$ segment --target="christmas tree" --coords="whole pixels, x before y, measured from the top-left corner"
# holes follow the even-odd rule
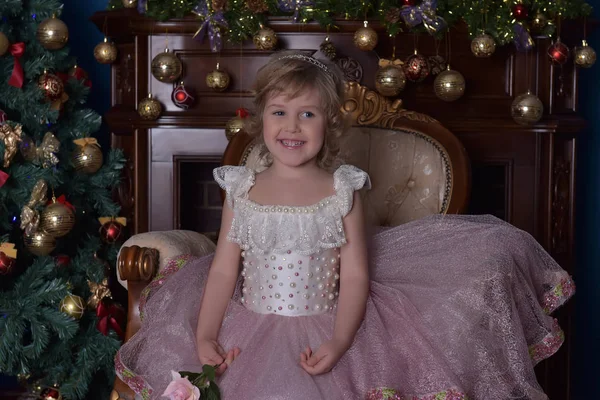
[[[91,87],[84,70],[78,67],[68,48],[68,27],[60,20],[61,2],[54,0],[1,0],[0,5],[0,312],[0,373],[17,377],[41,398],[91,399],[108,398],[114,377],[113,358],[121,343],[123,309],[111,300],[106,279],[110,266],[114,264],[123,221],[117,218],[119,207],[113,202],[111,191],[119,183],[124,161],[120,151],[104,153],[92,136],[101,126],[101,116],[84,106]]]

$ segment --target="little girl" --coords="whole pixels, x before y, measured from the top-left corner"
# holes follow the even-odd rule
[[[151,284],[140,306],[144,317],[141,330],[120,349],[115,361],[119,377],[144,398],[159,399],[171,379],[171,370],[200,370],[203,364],[220,365],[218,382],[224,400],[252,400],[467,399],[497,400],[514,399],[547,399],[536,380],[533,365],[556,352],[564,338],[554,319],[548,316],[573,293],[573,282],[531,236],[493,217],[455,216],[434,216],[393,228],[381,228],[367,242],[359,190],[370,187],[368,174],[350,165],[336,166],[337,142],[344,128],[342,111],[343,83],[337,68],[301,54],[279,53],[257,73],[255,111],[249,131],[263,141],[268,168],[259,174],[245,167],[224,166],[213,171],[216,181],[227,192],[216,254],[198,259],[183,256],[172,260],[165,276]]]

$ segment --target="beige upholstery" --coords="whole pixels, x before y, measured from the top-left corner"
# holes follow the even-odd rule
[[[424,217],[428,215],[445,212],[448,206],[451,185],[450,167],[447,153],[437,141],[421,133],[404,130],[385,129],[360,125],[351,129],[342,139],[340,157],[347,163],[357,166],[369,173],[372,183],[372,189],[363,193],[365,205],[365,217],[368,224],[376,226],[394,226]],[[265,168],[264,161],[259,157],[261,146],[250,144],[241,160],[241,164],[260,172]]]
[[[163,269],[171,258],[183,254],[190,254],[196,256],[203,256],[214,252],[216,247],[214,243],[205,236],[197,232],[182,230],[173,230],[171,231],[158,231],[138,234],[131,237],[124,243],[122,247],[138,246],[152,248],[158,250],[159,258],[159,271]],[[127,289],[127,281],[122,280],[119,275],[119,282]]]

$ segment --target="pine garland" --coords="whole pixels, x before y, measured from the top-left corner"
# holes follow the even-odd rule
[[[394,36],[400,32],[427,32],[422,23],[412,28],[403,23],[401,18],[396,21],[389,18],[389,10],[400,7],[398,0],[381,0],[374,2],[359,0],[265,0],[269,10],[258,14],[248,7],[245,0],[228,0],[224,15],[228,25],[225,36],[232,43],[238,43],[251,37],[259,29],[259,23],[264,22],[268,16],[295,16],[300,24],[315,21],[325,28],[334,28],[335,18],[342,18],[351,20],[378,19],[390,35]],[[468,27],[470,35],[474,36],[484,31],[494,37],[500,45],[508,43],[515,39],[514,26],[516,21],[512,11],[517,4],[523,4],[528,10],[528,20],[523,22],[527,28],[536,13],[543,13],[549,22],[539,34],[551,36],[555,30],[554,21],[561,19],[571,19],[591,15],[592,7],[583,0],[440,0],[436,2],[435,15],[442,17],[449,27],[463,20]],[[209,9],[213,11],[211,0],[138,0],[147,6],[139,9],[149,17],[161,21],[174,18],[180,18],[191,15],[193,9],[201,2],[207,1]],[[121,0],[110,0],[108,8],[112,10],[124,7]],[[423,4],[423,0],[416,0],[416,5]],[[441,32],[428,32],[436,35]]]

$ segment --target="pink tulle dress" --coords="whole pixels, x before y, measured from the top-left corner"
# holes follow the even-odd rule
[[[244,261],[237,287],[226,312],[218,339],[225,350],[238,345],[242,352],[218,381],[223,400],[316,400],[403,399],[420,400],[479,399],[484,400],[547,399],[535,377],[533,365],[556,352],[565,338],[551,313],[575,292],[572,280],[529,234],[491,216],[433,216],[392,228],[379,228],[369,239],[370,292],[365,317],[352,345],[330,373],[312,377],[299,366],[300,352],[308,345],[315,349],[332,335],[336,314],[340,265],[339,250],[345,243],[343,218],[352,208],[353,192],[369,185],[368,175],[354,166],[343,165],[334,172],[335,194],[310,207],[260,206],[247,198],[255,177],[254,172],[244,167],[222,167],[215,170],[215,179],[226,192],[228,204],[234,209],[234,219],[227,239],[240,245]],[[143,327],[119,350],[115,360],[118,376],[144,399],[159,399],[171,379],[171,370],[201,370],[194,341],[201,299],[212,257],[194,258],[185,255],[174,258],[144,291],[140,306]]]

